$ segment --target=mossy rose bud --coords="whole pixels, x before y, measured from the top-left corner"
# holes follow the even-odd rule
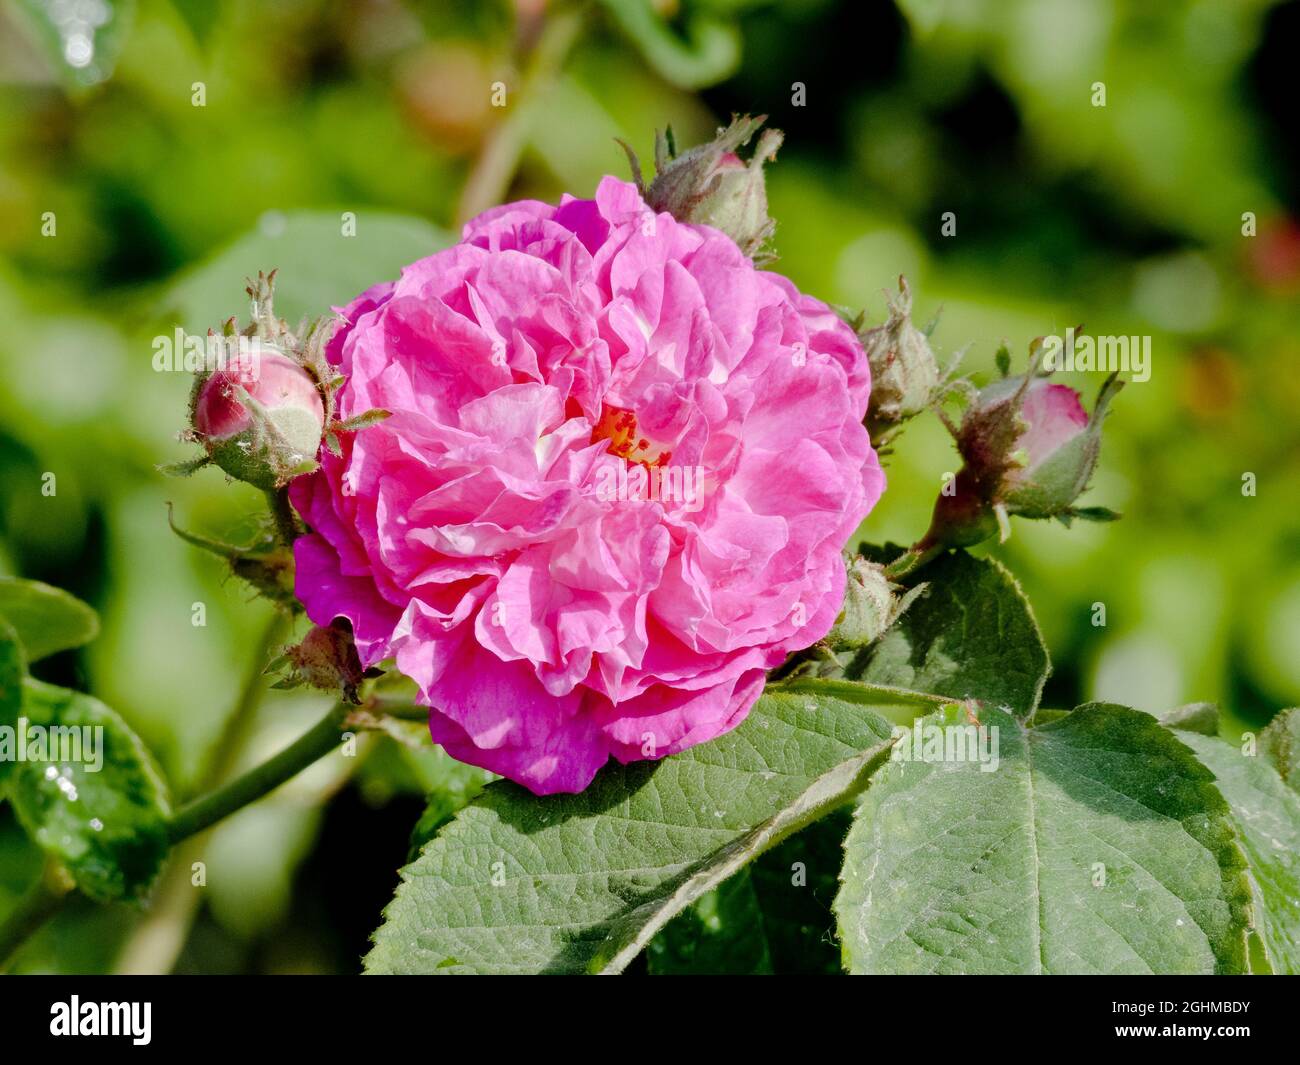
[[[774,158],[783,141],[783,133],[774,129],[763,130],[751,159],[747,163],[736,153],[761,127],[766,117],[737,117],[710,142],[691,148],[677,156],[670,134],[659,134],[656,143],[656,178],[646,188],[635,155],[628,149],[638,186],[647,205],[656,212],[667,212],[680,222],[708,225],[728,235],[750,259],[760,263],[773,257],[767,249],[776,226],[768,215],[763,166]]]
[[[1099,433],[1088,433],[1089,419],[1078,392],[1067,386],[1040,379],[1031,383],[1022,400],[1020,416],[1026,427],[1017,440],[1017,453],[1024,464],[1011,467],[1003,477],[1001,498],[1010,511],[1030,517],[1046,517],[1074,500],[1083,491],[1095,465],[1100,443]]]
[[[264,489],[277,489],[296,476],[314,469],[326,417],[320,392],[312,376],[292,359],[276,351],[253,354],[242,353],[223,367],[197,377],[192,402],[192,425],[195,438],[202,444],[212,462],[234,478]]]
[[[1086,411],[1076,390],[1040,377],[1031,377],[1026,384],[1021,378],[1006,378],[982,390],[962,426],[958,446],[970,466],[982,465],[995,479],[994,499],[1010,513],[1030,518],[1050,518],[1066,512],[1087,487],[1099,457],[1101,426],[1106,407],[1121,385],[1117,378],[1110,379],[1102,389],[1091,417]]]
[[[898,297],[889,299],[889,318],[882,324],[859,334],[870,363],[872,379],[872,396],[866,424],[873,442],[879,442],[902,423],[926,409],[932,402],[940,383],[940,371],[926,336],[914,324],[911,317],[912,299],[906,280],[900,276]]]
[[[889,573],[897,579],[938,549],[973,546],[998,532],[1004,541],[1010,533],[1010,515],[1036,519],[1056,518],[1068,526],[1075,517],[1103,522],[1118,516],[1103,507],[1075,508],[1074,503],[1087,487],[1099,457],[1101,427],[1108,405],[1123,384],[1114,373],[1105,381],[1090,416],[1084,409],[1076,390],[1050,382],[1033,367],[1024,375],[1004,378],[975,394],[958,427],[953,430],[964,465],[956,475],[946,480],[934,507],[930,528],[905,561],[891,567]]]
[[[769,130],[761,137],[759,150],[747,164],[734,152],[723,153],[713,170],[713,180],[706,184],[706,191],[702,198],[685,212],[689,221],[710,225],[729,235],[751,258],[758,254],[773,233],[774,225],[768,215],[763,164],[774,156],[780,144],[781,133]]]
[[[875,642],[898,618],[924,589],[923,584],[899,596],[900,587],[887,578],[884,566],[861,557],[852,557],[847,562],[848,578],[843,608],[825,641],[834,652],[859,650]]]

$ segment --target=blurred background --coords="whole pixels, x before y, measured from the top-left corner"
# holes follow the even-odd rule
[[[43,662],[39,675],[94,692],[121,712],[153,747],[178,797],[279,747],[319,714],[324,697],[253,693],[238,705],[260,646],[280,640],[267,607],[167,529],[167,501],[188,528],[234,540],[254,535],[261,498],[211,471],[169,481],[154,467],[179,458],[190,376],[153,370],[155,339],[245,313],[244,275],[279,266],[281,314],[319,313],[448,242],[466,216],[503,198],[590,195],[602,174],[628,175],[618,136],[651,159],[654,128],[671,123],[681,144],[704,139],[732,112],[768,113],[787,141],[767,180],[782,270],[805,291],[883,319],[883,290],[906,273],[941,361],[968,344],[965,368],[987,375],[1004,339],[1020,361],[1031,338],[1082,323],[1091,334],[1152,335],[1151,379],[1124,390],[1107,425],[1100,470],[1084,502],[1124,512],[1114,525],[1018,523],[998,554],[1024,582],[1054,659],[1049,706],[1108,698],[1156,712],[1190,700],[1219,700],[1234,736],[1300,700],[1300,112],[1294,111],[1300,4],[1256,0],[715,0],[224,2],[189,0],[0,0],[0,570],[66,586],[102,611],[104,632],[90,648]],[[194,844],[172,864],[149,913],[74,903],[25,948],[16,968],[29,971],[355,972],[419,820],[426,830],[481,786],[483,775],[388,737],[370,737],[358,759],[327,761]],[[953,448],[935,419],[911,424],[889,464],[890,489],[861,531],[869,540],[911,542],[923,529]],[[38,873],[40,857],[0,807],[0,914]],[[1092,402],[1101,374],[1067,376]],[[206,868],[206,891],[191,889],[193,861]],[[956,214],[956,235],[941,235],[943,213]]]

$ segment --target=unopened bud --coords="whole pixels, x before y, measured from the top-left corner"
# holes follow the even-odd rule
[[[848,578],[843,609],[825,640],[833,652],[858,650],[875,642],[898,618],[924,589],[924,585],[917,586],[900,596],[900,588],[886,577],[884,566],[860,557],[848,559]]]
[[[940,371],[926,336],[914,324],[911,319],[912,299],[906,280],[900,276],[898,297],[890,299],[888,318],[883,324],[864,331],[860,337],[867,355],[871,370],[871,394],[866,424],[872,441],[878,443],[892,430],[928,407],[934,399],[940,380]]]
[[[728,235],[747,256],[759,263],[773,258],[768,247],[776,225],[768,215],[763,166],[774,158],[784,139],[781,131],[765,129],[748,164],[736,153],[761,127],[766,117],[734,117],[730,125],[719,131],[714,140],[677,155],[669,135],[659,134],[656,144],[656,178],[646,188],[641,180],[639,162],[628,148],[637,183],[647,204],[657,212],[667,212],[679,221],[710,226]]]
[[[314,468],[326,417],[319,389],[310,374],[286,355],[274,351],[257,355],[242,354],[225,366],[198,376],[192,398],[192,424],[195,438],[203,445],[211,461],[232,477],[264,489],[273,489]]]
[[[1076,508],[1073,504],[1086,489],[1099,457],[1101,427],[1108,405],[1123,384],[1115,374],[1106,379],[1090,416],[1084,409],[1077,392],[1067,386],[1050,383],[1032,368],[1025,375],[1004,378],[978,393],[967,409],[955,435],[964,463],[955,480],[937,498],[929,531],[913,550],[915,554],[938,548],[971,546],[999,532],[1003,540],[1009,535],[1011,514],[1034,519],[1055,518],[1068,525],[1075,518],[1104,521],[1118,516],[1103,507]]]
[[[983,471],[983,479],[991,483],[994,501],[1004,506],[1008,513],[1031,518],[1050,518],[1066,513],[1088,485],[1099,457],[1101,426],[1107,406],[1123,383],[1113,376],[1103,386],[1091,416],[1085,410],[1075,389],[1031,375],[1027,383],[1021,378],[1006,378],[982,390],[962,424],[958,445],[968,465]]]

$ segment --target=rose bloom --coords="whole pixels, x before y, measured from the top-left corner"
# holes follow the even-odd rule
[[[512,203],[486,212],[465,226],[461,243],[406,267],[399,281],[376,286],[347,306],[327,354],[346,379],[337,392],[341,418],[383,407],[392,417],[343,439],[341,458],[321,449],[319,471],[291,483],[291,499],[311,530],[294,544],[297,593],[313,622],[349,619],[364,666],[392,656],[429,706],[431,737],[456,758],[505,775],[539,794],[582,790],[611,755],[621,762],[662,757],[708,740],[740,724],[763,688],[765,672],[827,634],[842,604],[846,578],[840,549],[880,496],[885,481],[863,425],[870,385],[868,363],[851,328],[780,275],[757,271],[727,235],[649,211],[632,184],[605,177],[594,199]]]

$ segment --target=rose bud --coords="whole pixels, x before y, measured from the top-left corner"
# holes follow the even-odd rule
[[[203,445],[210,460],[232,477],[267,490],[281,487],[294,477],[313,469],[323,430],[325,413],[320,393],[311,375],[289,357],[275,351],[258,355],[240,354],[222,368],[198,375],[192,399],[192,424],[195,438]]]
[[[637,184],[646,202],[655,212],[668,212],[678,221],[712,226],[729,236],[747,256],[759,263],[774,258],[766,249],[776,225],[768,216],[763,165],[774,158],[783,140],[782,132],[770,129],[763,132],[748,164],[735,152],[759,130],[767,116],[736,118],[711,141],[676,155],[670,132],[656,136],[656,178],[646,188],[636,156],[625,144]]]
[[[1103,385],[1090,417],[1072,388],[1047,382],[1032,369],[1023,376],[1002,379],[978,393],[966,411],[959,429],[954,430],[964,465],[937,498],[929,531],[910,551],[888,567],[886,573],[897,581],[943,549],[974,546],[998,532],[1004,541],[1010,533],[1009,514],[1036,519],[1055,518],[1068,526],[1074,518],[1100,521],[1113,520],[1117,515],[1103,507],[1077,508],[1072,505],[1086,488],[1099,457],[1101,425],[1108,405],[1123,384],[1114,373]]]
[[[860,557],[848,559],[848,579],[843,608],[825,641],[834,652],[858,650],[875,642],[898,618],[924,589],[926,585],[918,585],[900,597],[897,593],[901,590],[886,577],[884,566]]]
[[[1113,376],[1103,386],[1091,416],[1086,413],[1078,394],[1073,388],[1031,376],[1027,383],[1022,378],[1006,378],[982,390],[962,424],[957,446],[970,466],[984,469],[984,481],[996,476],[992,499],[1009,513],[1037,519],[1068,515],[1074,502],[1086,488],[1098,460],[1102,422],[1108,404],[1123,383]]]
[[[866,425],[873,442],[880,444],[904,422],[926,409],[934,399],[940,383],[940,371],[925,334],[915,327],[911,319],[912,300],[906,279],[899,276],[899,296],[889,300],[889,316],[883,324],[864,331],[860,335],[871,368],[872,392]]]

